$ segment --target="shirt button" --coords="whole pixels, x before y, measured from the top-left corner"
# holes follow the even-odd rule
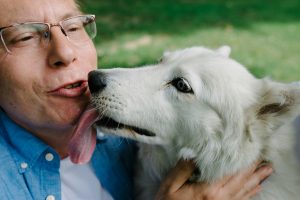
[[[25,162],[23,162],[22,161],[21,166],[22,169],[26,169],[28,166],[29,165]]]
[[[51,195],[48,195],[46,198],[46,200],[55,200],[55,196]]]
[[[51,161],[54,159],[54,155],[52,153],[48,153],[45,155],[45,159],[50,162]],[[47,200],[48,200],[48,199],[47,198]]]

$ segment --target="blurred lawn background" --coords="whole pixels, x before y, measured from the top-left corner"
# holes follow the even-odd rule
[[[225,44],[232,47],[231,57],[244,65],[258,77],[268,76],[274,79],[286,82],[300,80],[300,0],[231,0],[227,1],[217,0],[103,0],[83,0],[82,5],[84,11],[88,13],[94,13],[97,17],[98,34],[95,42],[99,59],[99,67],[132,67],[155,63],[162,55],[164,51],[199,45],[215,48]]]

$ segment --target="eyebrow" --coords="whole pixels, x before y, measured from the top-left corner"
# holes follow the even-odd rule
[[[58,21],[68,18],[78,15],[83,15],[84,13],[77,8],[73,10],[69,12],[68,12],[60,17],[59,16]],[[24,20],[24,18],[20,18],[22,19],[17,19],[13,22],[7,24],[10,24],[5,26],[0,26],[1,27],[6,27],[11,25],[20,24],[28,22],[45,22],[43,21],[39,21],[30,19]]]
[[[79,11],[81,10],[76,10],[71,12],[70,12],[63,15],[60,19],[61,20],[71,17],[78,15],[83,15],[83,12]]]

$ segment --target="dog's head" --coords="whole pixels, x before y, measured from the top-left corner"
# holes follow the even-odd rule
[[[293,119],[299,112],[300,89],[292,86],[275,83],[266,79],[260,80],[255,78],[240,64],[229,58],[230,48],[226,46],[213,50],[202,47],[194,47],[173,52],[166,52],[158,64],[135,69],[114,69],[93,71],[89,75],[89,85],[92,96],[92,101],[100,116],[96,126],[103,131],[131,138],[143,142],[153,144],[172,145],[173,149],[185,147],[191,149],[197,154],[199,163],[211,167],[213,162],[217,166],[226,163],[238,163],[245,154],[250,157],[246,163],[241,163],[239,167],[247,165],[261,155],[264,141],[284,123]]]
[[[219,132],[217,129],[223,128],[224,121],[238,121],[233,117],[241,118],[241,109],[243,109],[236,106],[245,107],[252,103],[255,99],[252,94],[256,94],[255,89],[256,80],[242,67],[239,64],[228,58],[229,50],[227,46],[214,51],[201,47],[192,48],[166,53],[158,64],[139,68],[125,69],[98,70],[89,74],[89,85],[92,95],[92,100],[96,108],[99,112],[102,118],[97,124],[106,131],[112,132],[144,142],[149,143],[169,143],[174,138],[178,139],[177,135],[184,135],[183,139],[189,137],[189,132],[193,138],[195,130],[209,134]],[[239,96],[248,96],[251,98],[232,98]]]

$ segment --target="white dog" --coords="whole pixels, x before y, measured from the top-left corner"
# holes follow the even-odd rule
[[[300,198],[300,169],[294,151],[294,131],[290,125],[292,121],[300,112],[300,87],[277,83],[267,79],[256,79],[240,64],[229,58],[230,48],[226,46],[213,50],[202,47],[194,47],[173,52],[165,53],[160,63],[155,65],[131,69],[114,69],[93,71],[89,76],[89,84],[92,95],[92,100],[101,117],[97,123],[97,127],[103,132],[107,132],[134,139],[141,142],[139,154],[139,171],[137,175],[138,199],[153,200],[161,180],[180,158],[193,158],[201,174],[198,180],[212,182],[224,176],[229,175],[249,166],[259,159],[271,161],[275,172],[263,184],[263,190],[253,199],[260,200],[295,200]]]

